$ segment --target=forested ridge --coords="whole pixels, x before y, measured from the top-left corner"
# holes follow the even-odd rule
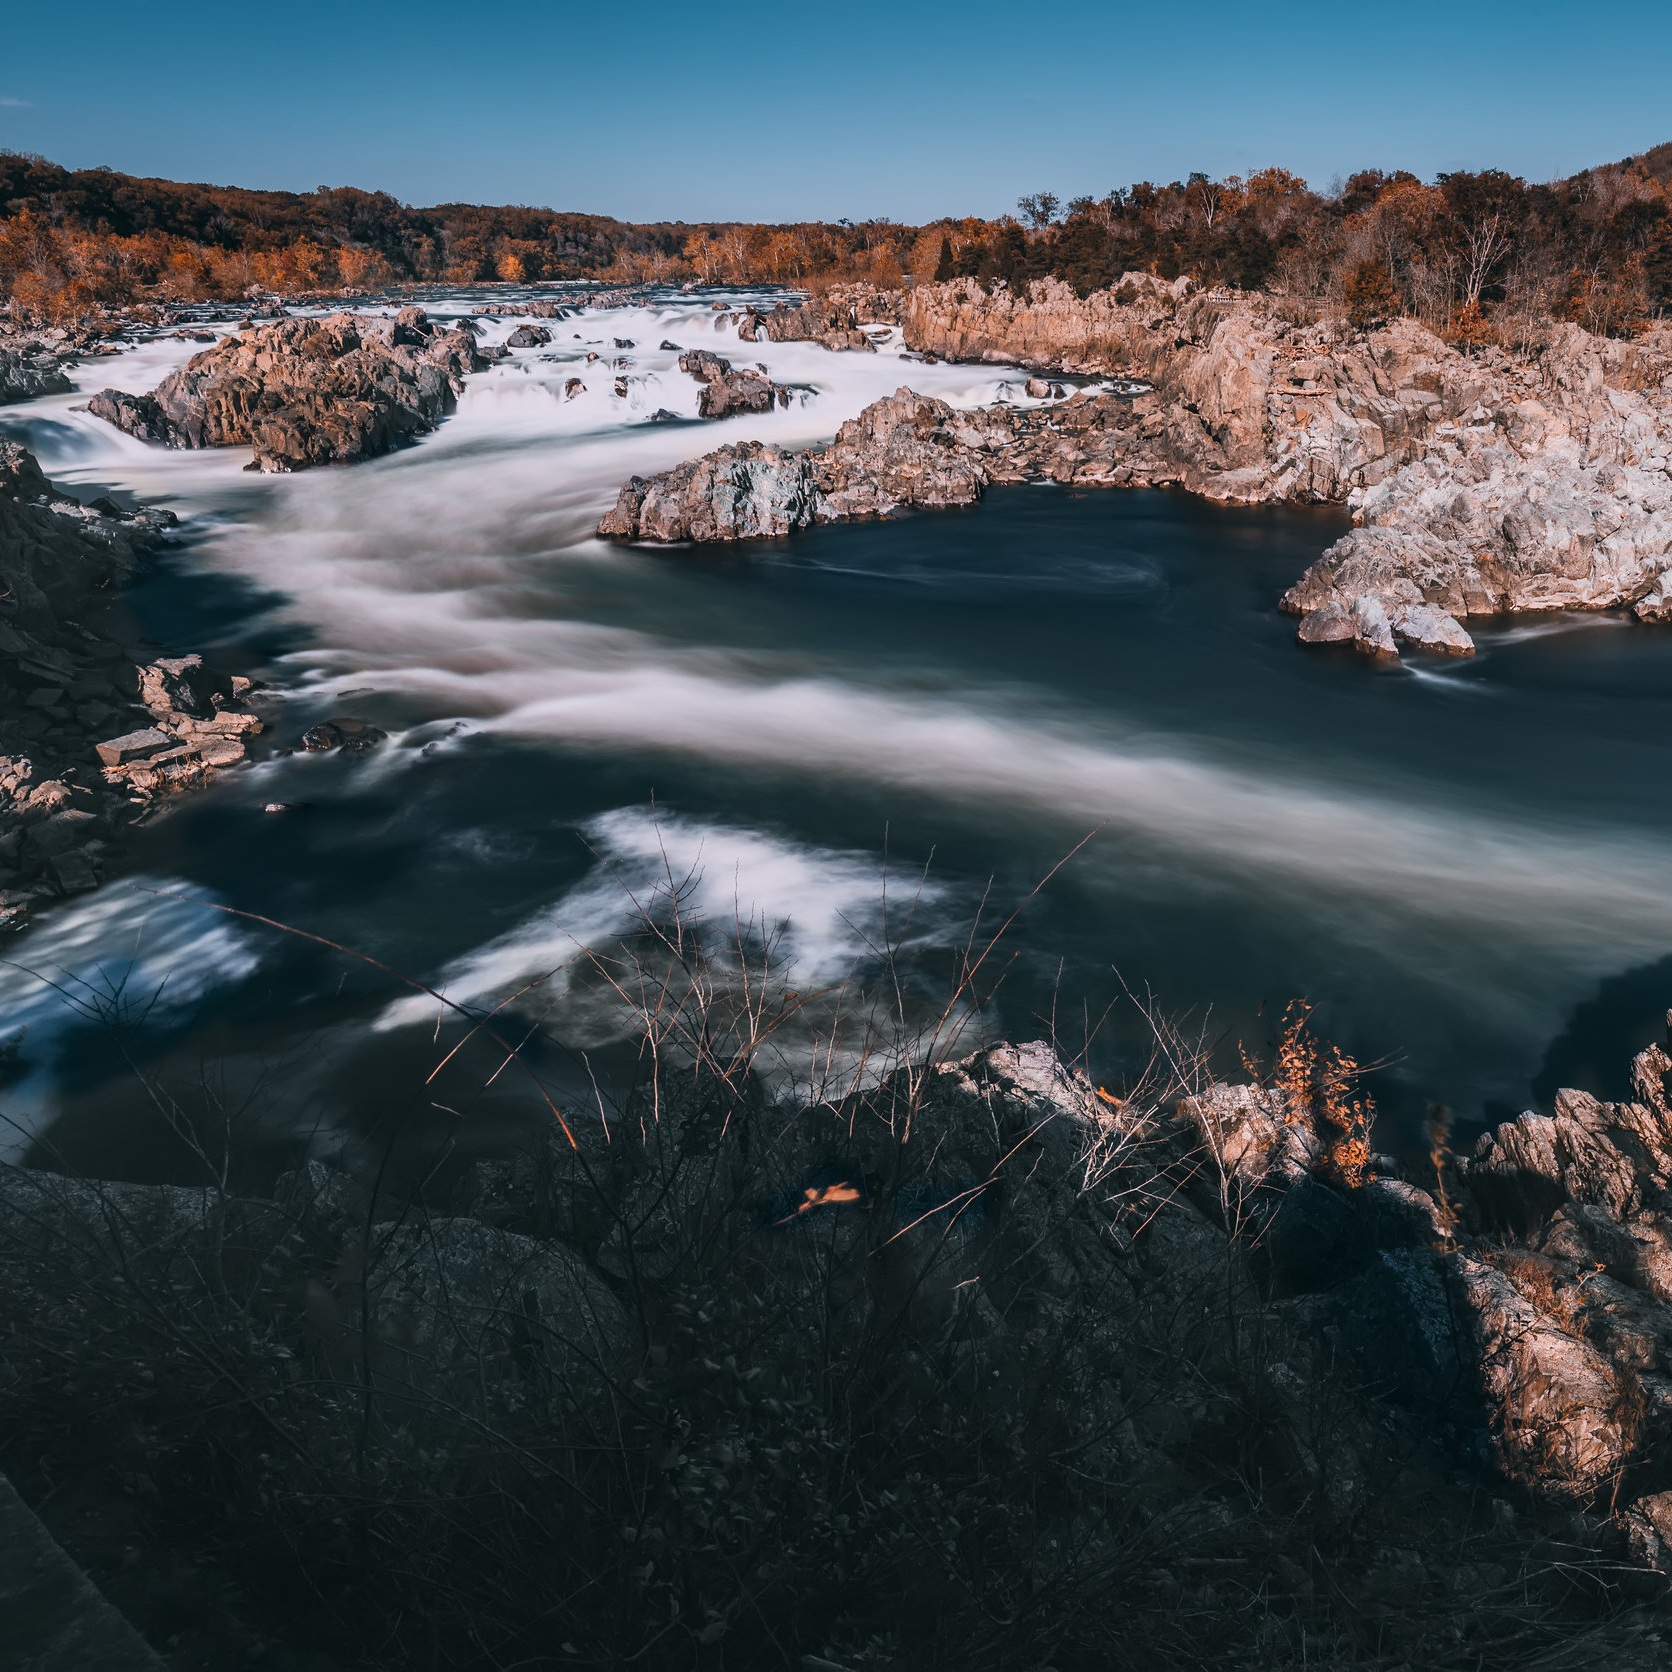
[[[104,169],[70,171],[36,156],[0,152],[0,290],[16,314],[62,320],[138,303],[238,298],[252,293],[362,290],[413,282],[519,282],[590,278],[616,282],[771,282],[804,286],[857,278],[881,284],[967,276],[1017,285],[1054,275],[1085,295],[1134,271],[1285,294],[1364,324],[1408,313],[1463,341],[1515,332],[1534,319],[1567,318],[1606,334],[1631,334],[1672,307],[1672,144],[1552,183],[1530,183],[1499,170],[1443,174],[1427,182],[1406,171],[1362,170],[1322,191],[1281,168],[1216,180],[1199,173],[1165,185],[1143,182],[1063,202],[1046,190],[1021,199],[1016,216],[945,218],[920,226],[878,220],[792,223],[631,223],[600,215],[513,206],[406,206],[388,194],[338,186],[298,194],[140,178]]]

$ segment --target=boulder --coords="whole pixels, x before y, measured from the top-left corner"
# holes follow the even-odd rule
[[[698,413],[701,418],[722,418],[741,411],[754,412],[769,411],[783,393],[764,373],[748,369],[734,369],[731,362],[706,350],[681,352],[678,369],[698,379],[702,386],[699,392]]]
[[[1418,648],[1441,654],[1462,656],[1473,655],[1475,648],[1473,639],[1455,618],[1433,605],[1425,603],[1402,605],[1393,615],[1391,623],[1396,640]]]
[[[1300,625],[1297,635],[1301,642],[1311,644],[1351,642],[1355,636],[1354,622],[1349,610],[1338,601],[1332,600],[1307,614]]]
[[[527,348],[547,346],[552,340],[552,335],[549,329],[540,326],[522,325],[513,330],[506,340],[507,346],[514,348]]]
[[[417,307],[405,307],[390,319],[338,314],[323,320],[291,318],[222,341],[167,377],[149,396],[105,390],[88,402],[90,411],[143,440],[181,448],[251,445],[254,469],[283,472],[320,464],[349,462],[385,453],[432,428],[452,407],[465,375],[483,366],[471,329],[438,330]]]
[[[368,754],[387,738],[386,732],[365,720],[351,717],[336,717],[316,724],[303,733],[301,743],[304,750],[311,752],[339,751],[345,755],[354,756]]]
[[[989,479],[978,455],[958,440],[956,415],[944,403],[901,388],[841,426],[831,447],[822,451],[791,453],[757,443],[738,443],[650,479],[635,478],[620,491],[616,507],[598,524],[599,537],[660,542],[730,540],[782,536],[813,524],[893,516],[909,508],[968,504],[979,498]]]

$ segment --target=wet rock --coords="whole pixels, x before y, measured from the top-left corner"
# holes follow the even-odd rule
[[[814,524],[893,516],[908,508],[972,503],[990,480],[978,455],[960,444],[954,431],[958,419],[946,404],[902,389],[841,426],[829,449],[797,454],[751,442],[734,445],[651,479],[635,478],[621,490],[617,505],[599,524],[600,537],[660,541],[706,541],[777,537]]]
[[[659,344],[659,348],[663,351],[681,352],[681,346],[669,340],[665,339]]]
[[[62,368],[64,356],[32,333],[0,340],[0,404],[26,400],[45,395],[71,392],[72,384]]]
[[[680,370],[696,378],[702,386],[699,392],[698,413],[701,418],[719,419],[741,411],[758,412],[769,411],[781,392],[766,375],[758,371],[734,368],[731,362],[706,350],[682,352],[678,363]]]
[[[1391,623],[1396,640],[1439,654],[1465,656],[1474,654],[1474,640],[1454,617],[1428,603],[1403,605],[1392,616]]]
[[[564,396],[566,400],[574,399],[579,395],[585,393],[586,387],[582,380],[574,376],[566,380],[564,387]]]
[[[483,365],[471,330],[439,331],[417,307],[405,307],[390,320],[340,314],[321,320],[291,318],[221,342],[167,377],[149,396],[106,390],[91,399],[88,410],[143,440],[184,448],[251,444],[256,469],[283,472],[326,463],[348,462],[385,453],[433,427],[452,407],[465,375]]]
[[[386,732],[361,718],[337,717],[315,725],[304,732],[301,741],[303,749],[312,752],[338,750],[347,755],[362,755],[370,752],[387,738]]]
[[[552,342],[552,333],[544,327],[524,325],[515,328],[506,340],[507,346],[513,348],[527,348],[547,346]]]

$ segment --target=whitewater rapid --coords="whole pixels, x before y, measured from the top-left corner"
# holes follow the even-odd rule
[[[820,443],[871,401],[905,384],[963,406],[1026,398],[1019,370],[917,362],[883,331],[877,354],[832,354],[813,344],[742,343],[704,299],[669,297],[648,305],[542,321],[554,338],[470,379],[454,415],[410,450],[347,469],[253,478],[240,450],[196,455],[148,448],[77,410],[96,387],[146,390],[200,345],[160,339],[80,370],[77,392],[6,413],[61,484],[169,505],[186,523],[186,569],[250,583],[255,610],[294,645],[263,670],[274,688],[276,731],[371,697],[395,703],[404,723],[345,796],[381,794],[429,760],[495,739],[569,755],[675,761],[853,787],[951,828],[1027,827],[1059,854],[1097,832],[1073,864],[1078,882],[1117,925],[1130,899],[1245,899],[1379,969],[1399,968],[1468,1004],[1532,1048],[1597,977],[1672,949],[1672,839],[1566,809],[1538,818],[1473,805],[1453,787],[1352,755],[1318,758],[1301,738],[1256,752],[1219,734],[1212,717],[1173,731],[999,665],[982,669],[927,645],[919,656],[858,655],[851,641],[777,640],[769,620],[712,593],[696,611],[678,568],[710,557],[607,546],[590,533],[621,483],[745,436],[795,446]],[[701,907],[777,931],[785,979],[826,982],[867,963],[886,886],[875,840],[818,843],[720,807],[653,810],[647,801],[590,817],[597,870],[463,944],[433,945],[420,975],[462,1003],[485,1004],[625,932],[622,878],[644,879],[669,857],[707,880]],[[53,1036],[49,1001],[27,982],[46,963],[107,983],[137,940],[145,980],[155,984],[164,964],[216,962],[225,983],[248,980],[263,943],[221,919],[187,930],[191,907],[142,905],[120,880],[32,930],[0,984],[0,1001],[23,1006],[38,1041]],[[712,423],[695,420],[697,383],[676,368],[678,350],[701,346],[766,370],[796,392],[788,408]],[[245,799],[304,802],[330,763],[292,756],[243,773]],[[931,883],[917,900],[935,935],[952,938],[980,889]],[[434,1021],[433,1000],[391,997],[374,1021],[382,1031]],[[178,982],[167,1001],[178,1011],[201,997],[201,982]],[[503,342],[520,320],[482,318],[484,342]],[[431,307],[443,318],[483,300],[463,292]],[[1019,549],[1014,577],[1023,588],[1033,554]]]

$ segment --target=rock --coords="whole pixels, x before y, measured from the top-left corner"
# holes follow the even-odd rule
[[[347,755],[362,755],[370,752],[388,737],[386,732],[362,719],[347,717],[337,717],[309,728],[301,738],[302,747],[309,752],[323,752],[336,749]]]
[[[1442,654],[1465,656],[1474,654],[1475,647],[1473,639],[1455,618],[1431,604],[1404,604],[1393,614],[1391,623],[1396,639],[1423,649]]]
[[[73,386],[61,367],[61,356],[35,335],[27,335],[0,342],[0,404],[26,400],[49,394],[69,393]]]
[[[813,466],[808,456],[788,453],[753,441],[730,446],[653,479],[633,478],[621,489],[616,506],[597,525],[600,538],[670,542],[692,540],[701,542],[780,537],[813,523],[817,489]]]
[[[586,386],[582,380],[576,377],[572,377],[566,380],[564,387],[564,395],[566,400],[574,399],[579,395],[585,393]]]
[[[1663,623],[1672,621],[1672,568],[1657,576],[1651,588],[1634,606],[1634,613],[1639,620],[1648,623]]]
[[[1041,399],[1049,398],[1052,386],[1047,380],[1037,377],[1031,377],[1026,380],[1024,388],[1028,398]]]
[[[593,1369],[616,1361],[631,1339],[626,1315],[606,1284],[577,1254],[560,1244],[538,1242],[466,1217],[373,1226],[370,1241],[375,1252],[365,1279],[377,1341],[377,1370],[383,1382],[433,1388],[455,1375],[470,1383],[482,1376],[516,1375],[518,1363],[533,1361],[572,1388],[586,1383]]]
[[[625,339],[613,338],[614,347],[619,350],[626,350],[636,347],[636,342],[631,339]]]
[[[779,537],[810,525],[891,516],[911,507],[967,504],[979,498],[989,479],[977,455],[962,445],[954,434],[955,416],[946,404],[901,388],[843,425],[827,450],[797,454],[753,443],[736,444],[648,480],[636,477],[622,490],[615,508],[599,524],[600,537],[671,542]]]
[[[1367,594],[1354,599],[1350,612],[1354,644],[1360,650],[1373,656],[1386,659],[1397,659],[1398,654],[1389,617],[1380,598]]]
[[[1353,618],[1347,608],[1338,601],[1332,600],[1307,614],[1296,634],[1301,642],[1312,644],[1349,642],[1355,637]]]
[[[659,344],[659,348],[663,351],[681,352],[681,346],[669,340],[665,339]]]
[[[740,411],[760,412],[769,410],[782,392],[761,372],[745,369],[735,371],[731,362],[706,350],[682,352],[678,369],[698,379],[702,386],[699,392],[698,413],[701,418],[719,419]]]
[[[105,390],[88,402],[90,411],[143,440],[184,448],[250,444],[257,469],[287,471],[325,463],[348,462],[385,453],[431,428],[451,409],[465,375],[483,365],[470,330],[438,331],[419,308],[406,307],[389,320],[340,314],[321,320],[291,318],[218,343],[169,376],[148,396]]]
[[[552,333],[544,327],[524,325],[516,328],[506,340],[507,346],[513,348],[526,348],[548,346],[552,340]]]
[[[836,286],[796,307],[780,304],[764,317],[752,309],[739,317],[738,334],[741,340],[755,341],[762,330],[773,341],[814,341],[833,351],[875,352],[875,344],[862,326],[900,323],[901,294],[897,291],[883,290],[865,283]]]

